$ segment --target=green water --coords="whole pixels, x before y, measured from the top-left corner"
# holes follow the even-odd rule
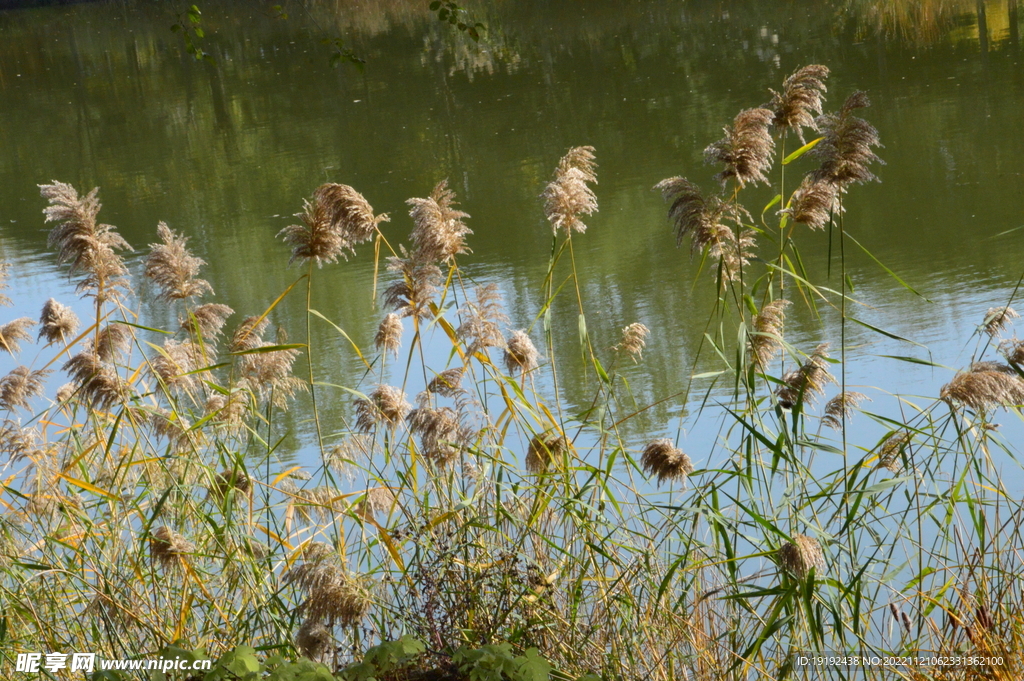
[[[574,240],[591,332],[600,348],[616,342],[616,330],[638,320],[653,330],[644,361],[627,372],[639,405],[661,401],[633,423],[637,435],[681,430],[705,458],[711,441],[695,434],[679,394],[691,373],[719,369],[713,354],[693,363],[714,299],[714,283],[674,241],[655,182],[684,174],[710,189],[715,168],[704,166],[701,153],[740,109],[763,104],[788,73],[809,62],[831,67],[828,108],[856,89],[867,90],[874,104],[865,114],[883,138],[881,183],[852,189],[845,229],[921,295],[912,294],[854,246],[846,254],[860,319],[927,346],[929,351],[853,327],[847,382],[875,398],[875,411],[894,408],[885,391],[935,394],[953,371],[918,367],[878,356],[908,355],[955,367],[967,361],[966,341],[989,307],[1005,303],[1024,269],[1024,230],[1000,235],[1024,223],[1024,73],[1015,2],[949,3],[933,23],[896,20],[912,2],[497,2],[477,12],[490,29],[479,46],[439,24],[420,2],[292,4],[279,20],[268,5],[201,1],[207,49],[217,63],[198,63],[185,54],[181,38],[169,30],[183,4],[131,1],[0,11],[0,257],[14,264],[13,316],[35,316],[48,296],[73,303],[73,289],[47,249],[37,184],[57,180],[101,189],[103,221],[116,225],[135,249],[136,269],[161,220],[189,235],[217,295],[241,316],[259,313],[303,272],[286,266],[289,251],[275,236],[320,182],[352,184],[393,220],[383,228],[391,242],[401,242],[411,227],[404,199],[425,195],[446,177],[472,219],[466,271],[476,280],[500,285],[513,328],[531,327],[540,305],[552,239],[538,197],[562,153],[584,143],[597,148],[600,210],[586,234]],[[373,249],[364,246],[356,258],[317,272],[313,306],[366,348],[383,313],[373,302]],[[370,384],[346,341],[326,323],[313,326],[318,380],[362,388]],[[560,366],[564,396],[574,407],[588,404],[595,381],[573,357],[578,335],[575,309],[564,305],[554,315],[555,346],[569,348]],[[822,339],[839,343],[838,315],[793,308],[787,340],[808,351]],[[828,235],[804,231],[797,238],[811,280],[826,281],[830,275]],[[367,65],[331,68],[323,38],[342,36]],[[302,339],[304,302],[300,294],[284,300],[273,320]],[[290,415],[290,452],[309,445],[308,397]],[[324,412],[331,424],[351,413],[345,393],[328,393]],[[171,312],[145,302],[141,316],[148,325],[170,324]],[[775,192],[763,187],[746,193],[746,205],[756,216]],[[833,242],[830,286],[839,288],[837,252]],[[793,186],[810,162],[790,165]]]

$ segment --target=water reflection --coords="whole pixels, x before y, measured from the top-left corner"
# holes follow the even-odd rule
[[[662,402],[635,422],[636,431],[676,426],[682,378],[690,374],[714,295],[709,280],[673,241],[661,201],[649,188],[665,177],[682,174],[712,186],[700,153],[739,109],[761,104],[792,68],[814,61],[832,66],[831,104],[856,88],[869,91],[876,105],[866,114],[883,134],[883,184],[860,188],[850,197],[848,230],[933,303],[906,292],[862,251],[850,255],[850,273],[864,321],[931,345],[937,360],[955,366],[965,338],[990,306],[1003,302],[1020,273],[1024,245],[1018,237],[997,235],[1021,224],[1024,141],[1018,131],[1024,96],[1016,1],[769,3],[616,3],[498,2],[480,10],[489,37],[478,45],[441,26],[416,2],[308,2],[282,22],[239,2],[202,2],[214,66],[191,61],[171,31],[173,3],[101,3],[0,13],[0,221],[3,257],[28,270],[36,291],[74,296],[48,259],[36,184],[54,179],[103,188],[104,214],[137,248],[151,242],[159,219],[190,235],[218,297],[243,315],[258,314],[300,274],[286,267],[287,249],[273,239],[313,188],[327,180],[349,183],[394,218],[385,231],[397,242],[410,230],[404,199],[427,194],[439,179],[448,177],[475,229],[466,271],[480,283],[498,282],[515,328],[529,327],[538,313],[551,239],[537,198],[558,158],[570,145],[593,144],[598,150],[601,211],[576,247],[596,345],[607,349],[625,324],[642,321],[654,331],[643,363],[629,370],[638,404]],[[373,261],[365,247],[355,260],[323,270],[313,307],[344,328],[361,347],[369,347],[381,312],[373,303]],[[850,383],[888,387],[893,369],[876,355],[917,352],[858,329]],[[362,381],[362,366],[332,327],[314,326],[322,380],[348,386]],[[791,340],[800,348],[839,336],[835,318],[802,309],[792,312]],[[825,281],[831,268],[827,235],[804,233],[798,237],[810,278]],[[368,62],[365,71],[329,68],[324,35],[344,35]],[[594,377],[565,360],[567,400],[578,407],[590,402]],[[935,391],[948,375],[926,369],[901,373],[899,390]],[[556,309],[555,344],[574,349],[578,331],[573,309]],[[302,301],[288,299],[274,321],[300,335]],[[347,398],[327,401],[327,419],[337,422],[350,411]],[[762,188],[746,201],[755,215],[774,193]],[[38,314],[34,295],[16,314]],[[163,310],[146,308],[143,317],[159,324]],[[306,429],[299,409],[291,426]]]

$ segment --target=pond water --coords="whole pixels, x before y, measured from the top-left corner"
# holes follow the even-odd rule
[[[710,189],[715,168],[703,165],[702,151],[740,109],[763,104],[793,69],[812,62],[830,66],[828,108],[855,90],[867,90],[874,105],[863,114],[880,130],[883,182],[852,188],[845,229],[920,295],[900,285],[872,258],[848,244],[847,266],[859,319],[924,346],[900,342],[857,326],[848,329],[847,385],[872,396],[872,411],[900,418],[892,393],[934,396],[975,349],[968,341],[989,307],[1007,304],[1024,268],[1024,221],[1024,70],[1016,0],[928,3],[858,0],[839,2],[495,2],[475,11],[489,29],[479,45],[436,21],[422,1],[292,3],[283,19],[267,4],[203,0],[204,48],[216,63],[195,62],[171,28],[185,4],[129,0],[0,11],[0,259],[13,263],[13,316],[37,316],[48,296],[73,303],[74,291],[47,248],[37,184],[57,180],[101,190],[102,220],[115,225],[138,252],[131,259],[137,268],[161,220],[191,236],[217,298],[243,315],[258,314],[303,272],[286,266],[289,251],[275,236],[316,186],[328,180],[353,185],[393,220],[383,227],[391,242],[402,242],[411,227],[404,199],[426,196],[437,181],[448,177],[474,230],[465,269],[477,281],[499,284],[513,328],[530,327],[540,307],[552,238],[538,198],[561,155],[572,145],[593,145],[597,150],[600,211],[574,242],[591,332],[605,349],[627,323],[642,322],[653,331],[643,361],[626,372],[639,404],[660,403],[633,421],[633,438],[676,432],[695,461],[713,460],[715,432],[703,432],[679,395],[691,375],[721,368],[706,347],[693,365],[714,298],[714,283],[685,248],[676,249],[662,200],[651,188],[663,178],[682,174]],[[318,271],[313,306],[367,348],[383,311],[373,303],[373,249],[364,246],[355,259]],[[362,366],[333,327],[315,323],[318,380],[365,389]],[[839,341],[838,314],[794,305],[787,324],[787,340],[808,353],[820,340]],[[840,286],[834,243],[830,272],[828,234],[803,231],[796,237],[811,279]],[[588,405],[596,386],[579,362],[562,361],[564,398],[575,407]],[[307,397],[290,414],[287,452],[300,458],[312,451]],[[578,341],[576,311],[567,305],[554,315],[555,346],[574,349]],[[273,321],[302,338],[304,299],[286,298]],[[339,37],[367,64],[330,67],[331,48],[321,41]],[[337,391],[324,398],[329,421],[351,414],[349,397]],[[858,442],[870,447],[884,431],[862,419],[854,423]],[[764,187],[744,193],[747,207],[756,215],[775,193]],[[145,303],[143,324],[170,323],[168,310]],[[928,359],[949,369],[910,364],[883,355]]]

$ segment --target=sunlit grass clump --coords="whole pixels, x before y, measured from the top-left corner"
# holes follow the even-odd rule
[[[678,392],[694,400],[670,421],[637,438],[634,421],[652,405],[636,404],[627,378],[661,330],[648,320],[610,319],[615,345],[603,347],[588,330],[589,303],[578,280],[573,242],[600,228],[597,151],[584,145],[562,156],[536,207],[537,229],[546,217],[553,243],[547,275],[537,283],[534,318],[517,318],[505,307],[497,285],[473,281],[470,216],[444,179],[425,198],[409,198],[406,243],[381,228],[390,220],[353,187],[332,183],[316,188],[284,231],[281,267],[299,264],[298,281],[263,309],[236,311],[217,300],[184,231],[160,222],[145,254],[136,255],[114,227],[99,222],[99,195],[56,182],[41,186],[50,245],[92,312],[80,320],[69,302],[50,298],[39,315],[0,323],[0,347],[12,365],[0,379],[2,474],[0,529],[0,669],[12,668],[15,652],[89,650],[111,658],[151,656],[171,644],[219,655],[239,644],[308,657],[340,670],[377,644],[411,635],[419,672],[458,675],[483,654],[517,651],[557,678],[646,679],[823,678],[794,666],[794,655],[816,651],[983,656],[990,661],[961,678],[1021,679],[1023,511],[1000,468],[1018,468],[991,418],[1006,411],[1017,418],[1024,396],[1024,343],[1010,334],[1017,315],[1005,300],[979,316],[977,354],[931,398],[903,398],[903,411],[890,411],[880,391],[846,384],[846,362],[857,361],[847,340],[846,215],[853,186],[877,179],[879,133],[858,114],[869,105],[865,93],[851,94],[835,113],[824,113],[828,68],[812,65],[793,73],[765,106],[742,110],[704,154],[720,170],[714,178],[673,177],[658,183],[677,245],[689,241],[691,257],[679,257],[680,278],[708,269],[717,295],[700,350],[704,364],[718,362],[718,390],[697,395],[694,376],[680,376]],[[325,322],[309,303],[319,268],[371,253],[384,259],[375,334],[344,346],[366,369],[357,385],[337,386],[319,382],[309,361],[311,326]],[[798,247],[804,230],[828,230],[840,247],[838,285],[806,280]],[[309,461],[285,465],[275,451],[284,434],[280,411],[296,407],[309,416]],[[840,334],[797,349],[784,337],[787,309],[809,307]],[[593,398],[583,410],[566,402],[559,366],[582,361]],[[286,330],[273,324],[282,298],[299,295],[305,283],[306,328]],[[177,322],[160,330],[140,315],[140,290]],[[552,329],[568,307],[580,341],[556,346]],[[707,451],[682,450],[683,428],[718,434]],[[770,185],[775,199],[754,211],[740,203],[752,185]],[[317,403],[344,403],[344,418],[325,423]],[[899,670],[904,678],[954,678],[923,667]],[[865,440],[849,424],[873,421],[884,435]],[[896,678],[892,669],[864,668],[867,678]],[[22,359],[33,341],[42,347],[34,360]]]

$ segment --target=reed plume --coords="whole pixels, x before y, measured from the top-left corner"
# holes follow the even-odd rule
[[[389,221],[387,214],[374,215],[372,207],[361,194],[350,186],[332,183],[328,183],[316,188],[311,200],[304,200],[303,211],[295,215],[303,220],[303,225],[290,225],[279,232],[286,244],[293,246],[290,263],[300,260],[313,261],[320,267],[325,263],[334,263],[340,257],[347,257],[346,250],[354,254],[354,246],[371,239],[380,222]]]
[[[831,71],[824,65],[808,65],[797,70],[784,80],[782,93],[771,90],[773,100],[765,107],[773,111],[772,126],[779,131],[793,130],[804,144],[803,128],[807,127],[816,130],[815,115],[822,114],[822,104],[827,88],[824,81]]]
[[[353,434],[344,439],[340,444],[334,446],[328,450],[326,458],[327,465],[340,475],[350,479],[354,478],[354,470],[357,463],[370,461],[374,448],[374,441],[371,436],[363,434]]]
[[[6,418],[0,425],[0,453],[4,453],[9,461],[18,461],[25,458],[33,459],[40,455],[42,450],[38,447],[39,433],[35,429],[23,427],[20,424]]]
[[[982,324],[984,330],[991,338],[997,336],[1006,326],[1010,324],[1012,319],[1021,317],[1012,307],[1006,306],[989,308]]]
[[[878,467],[886,469],[895,474],[899,474],[903,471],[902,456],[907,451],[909,446],[912,441],[913,433],[908,430],[900,430],[889,436],[882,444],[879,449],[879,458]]]
[[[952,380],[940,388],[940,398],[950,404],[959,403],[978,412],[999,406],[1017,406],[1024,405],[1024,382],[1010,366],[987,362],[974,365],[967,370],[958,372]]]
[[[77,386],[77,393],[82,400],[96,408],[108,409],[126,399],[130,393],[129,385],[120,378],[113,366],[103,361],[93,351],[87,350],[73,356],[63,367]]]
[[[296,649],[304,656],[316,662],[322,662],[331,650],[332,644],[334,640],[332,635],[323,625],[320,621],[308,617],[303,623],[296,634],[295,643]]]
[[[288,402],[298,390],[304,390],[308,387],[305,381],[292,375],[292,367],[301,352],[296,348],[286,348],[274,350],[268,348],[284,345],[288,340],[283,328],[278,327],[276,342],[264,341],[258,333],[250,332],[240,344],[253,346],[249,349],[260,351],[240,356],[238,364],[240,378],[258,393],[261,399],[270,399],[275,406],[282,409],[287,407]],[[257,324],[261,329],[266,325]]]
[[[386,385],[380,385],[366,398],[356,399],[353,403],[355,407],[357,416],[356,429],[365,432],[371,432],[377,423],[382,423],[391,428],[396,427],[405,417],[411,406],[406,400],[404,392],[398,388]]]
[[[470,252],[465,242],[465,236],[473,233],[462,221],[470,216],[466,213],[452,208],[456,204],[454,191],[448,188],[447,180],[442,180],[434,188],[429,198],[410,198],[405,202],[411,206],[410,214],[414,222],[414,228],[410,235],[413,246],[413,259],[420,263],[451,263],[457,255]]]
[[[180,534],[165,526],[160,526],[150,535],[150,556],[166,570],[179,565],[184,556],[195,551],[195,546]]]
[[[646,338],[650,335],[650,331],[643,323],[632,323],[622,329],[620,343],[613,348],[619,352],[625,352],[632,356],[635,363],[642,358],[642,352],[646,345]]]
[[[163,352],[159,353],[150,363],[153,372],[167,388],[190,391],[199,386],[202,376],[195,372],[203,366],[201,348],[191,341],[180,342],[169,338],[162,347]]]
[[[537,368],[539,354],[531,339],[524,330],[516,330],[507,342],[504,357],[504,362],[509,374],[520,373],[525,374]]]
[[[646,475],[651,476],[657,475],[659,487],[664,480],[679,481],[685,481],[686,477],[693,472],[694,468],[690,459],[683,451],[675,447],[672,441],[666,438],[651,441],[642,452],[641,464]]]
[[[792,303],[784,299],[778,299],[765,304],[757,315],[753,318],[752,324],[754,333],[749,334],[747,339],[749,356],[752,362],[756,362],[762,370],[769,366],[782,346],[785,315],[785,309]]]
[[[48,239],[50,246],[57,249],[58,264],[70,264],[70,274],[85,273],[76,288],[80,291],[95,296],[99,302],[121,297],[130,291],[127,269],[116,250],[134,250],[116,231],[114,226],[96,223],[96,218],[101,206],[98,200],[98,187],[82,198],[71,185],[55,181],[48,185],[39,185],[42,197],[48,200],[50,205],[44,209],[45,221],[58,223],[50,232]]]
[[[30,342],[32,339],[27,329],[36,324],[35,321],[27,317],[23,317],[14,320],[0,326],[0,348],[12,355],[17,354],[20,350],[19,341],[25,341]]]
[[[236,430],[242,427],[249,403],[247,392],[243,389],[236,389],[225,395],[218,393],[211,395],[206,402],[204,412],[205,416],[210,416],[213,422],[224,427],[229,430]]]
[[[251,500],[254,492],[255,482],[253,478],[240,469],[223,470],[215,476],[212,484],[209,489],[212,496],[219,500],[223,500],[230,494],[237,493]]]
[[[501,297],[497,284],[491,283],[474,288],[474,299],[469,299],[459,311],[460,325],[456,331],[457,336],[467,342],[467,354],[471,355],[491,347],[500,347],[506,344],[499,325],[508,321],[501,302]]]
[[[774,117],[773,111],[761,108],[742,110],[735,118],[732,125],[724,128],[725,137],[704,149],[704,155],[706,163],[722,163],[726,168],[715,177],[724,184],[731,178],[735,178],[741,187],[749,183],[769,182],[765,172],[771,168],[775,146],[769,127]]]
[[[45,339],[48,345],[57,342],[67,342],[75,333],[79,327],[80,322],[78,317],[70,307],[62,304],[51,297],[44,305],[40,319],[40,329],[37,339]]]
[[[200,336],[207,341],[215,340],[220,335],[228,317],[235,313],[228,305],[209,303],[187,311],[187,316],[178,319],[182,329]]]
[[[112,323],[105,326],[98,332],[93,345],[96,354],[102,361],[113,363],[131,348],[132,335],[129,327],[119,323]]]
[[[246,318],[236,327],[229,345],[229,353],[241,353],[253,350],[261,346],[263,342],[262,335],[269,325],[269,320],[265,317],[251,316]]]
[[[156,228],[162,243],[149,245],[151,251],[145,262],[144,275],[152,280],[160,290],[157,299],[167,302],[200,297],[207,293],[213,293],[212,286],[205,280],[196,278],[205,261],[192,255],[187,246],[188,238],[176,233],[161,221]]]
[[[288,570],[283,577],[285,584],[293,584],[306,593],[306,599],[297,610],[310,620],[348,627],[358,625],[368,612],[372,603],[365,579],[349,573],[332,561],[333,554],[312,560],[305,556],[302,564]]]
[[[4,262],[0,262],[0,292],[9,288],[8,280],[9,278],[10,263]],[[7,295],[0,293],[0,306],[9,306],[13,305],[13,302]]]
[[[790,409],[801,399],[808,401],[818,394],[823,394],[825,384],[836,381],[828,370],[828,343],[820,343],[799,369],[785,373],[782,378],[784,384],[776,392],[780,405],[785,409]]]
[[[410,430],[421,437],[422,454],[437,467],[447,467],[458,458],[466,439],[456,411],[448,407],[433,408],[421,407],[408,412],[408,421]]]
[[[1024,341],[1014,337],[1015,338],[1002,340],[999,346],[999,350],[1010,364],[1020,369],[1024,363]]]
[[[836,430],[840,430],[845,419],[849,417],[862,401],[866,400],[870,401],[870,398],[861,393],[853,391],[846,391],[838,394],[827,402],[824,411],[824,415],[822,419],[822,423],[827,426]]]
[[[378,350],[384,353],[390,352],[397,358],[401,343],[401,338],[403,331],[403,326],[400,317],[395,313],[388,313],[382,320],[379,326],[374,340],[375,346]]]
[[[18,407],[28,408],[28,400],[42,395],[44,391],[44,380],[50,372],[45,369],[33,371],[25,366],[18,366],[7,375],[0,379],[0,409],[13,410]]]
[[[698,187],[687,179],[677,176],[660,182],[653,188],[661,192],[664,200],[671,203],[668,216],[675,230],[677,246],[681,245],[687,234],[691,239],[691,255],[707,250],[708,255],[719,262],[724,282],[738,279],[742,268],[752,256],[750,250],[754,245],[753,232],[742,228],[742,217],[747,214],[743,208],[734,202],[725,202],[718,196],[705,198]],[[740,230],[739,235],[723,223],[727,220],[736,223]]]
[[[558,463],[570,450],[569,442],[563,434],[556,428],[552,428],[534,436],[529,444],[525,462],[527,470],[532,473],[537,474],[545,472],[549,465]]]
[[[791,196],[788,206],[778,213],[783,214],[789,214],[793,221],[805,225],[814,230],[822,229],[829,224],[836,215],[843,210],[839,197],[840,191],[839,187],[828,180],[820,178],[815,171],[805,176],[801,184]]]
[[[399,274],[400,278],[391,284],[384,292],[385,305],[396,311],[402,317],[411,317],[427,320],[432,316],[431,306],[438,287],[444,281],[440,269],[434,264],[417,262],[414,258],[406,257],[406,252],[402,246],[403,257],[391,257],[388,261],[388,270]]]
[[[820,544],[817,539],[801,534],[794,534],[791,542],[786,542],[777,552],[778,560],[781,567],[791,574],[801,580],[806,579],[812,569],[819,574],[825,567],[824,556]]]
[[[461,386],[461,384],[465,370],[463,367],[456,367],[439,372],[426,386],[426,391],[432,393],[447,397],[454,397],[464,392]]]
[[[192,424],[181,412],[162,409],[157,409],[148,413],[147,420],[157,437],[162,437],[173,447],[174,452],[185,452],[190,450],[194,451],[205,438],[203,430],[192,430]]]
[[[881,146],[877,130],[864,120],[853,115],[855,110],[870,106],[870,101],[865,92],[855,92],[847,98],[838,113],[819,116],[816,120],[817,127],[823,132],[823,139],[809,153],[821,160],[821,166],[815,174],[815,178],[827,181],[842,189],[853,183],[862,183],[878,179],[867,167],[873,163],[884,163],[870,148]]]
[[[379,486],[366,490],[361,500],[354,506],[353,510],[356,514],[365,519],[372,518],[381,513],[388,513],[397,506],[397,498],[394,492],[391,488],[384,486]]]
[[[599,210],[596,196],[588,185],[597,184],[594,148],[589,146],[572,147],[560,161],[556,169],[553,180],[548,184],[543,193],[545,214],[556,234],[562,228],[568,237],[573,232],[584,233],[588,227],[580,220],[580,215],[591,215]]]

